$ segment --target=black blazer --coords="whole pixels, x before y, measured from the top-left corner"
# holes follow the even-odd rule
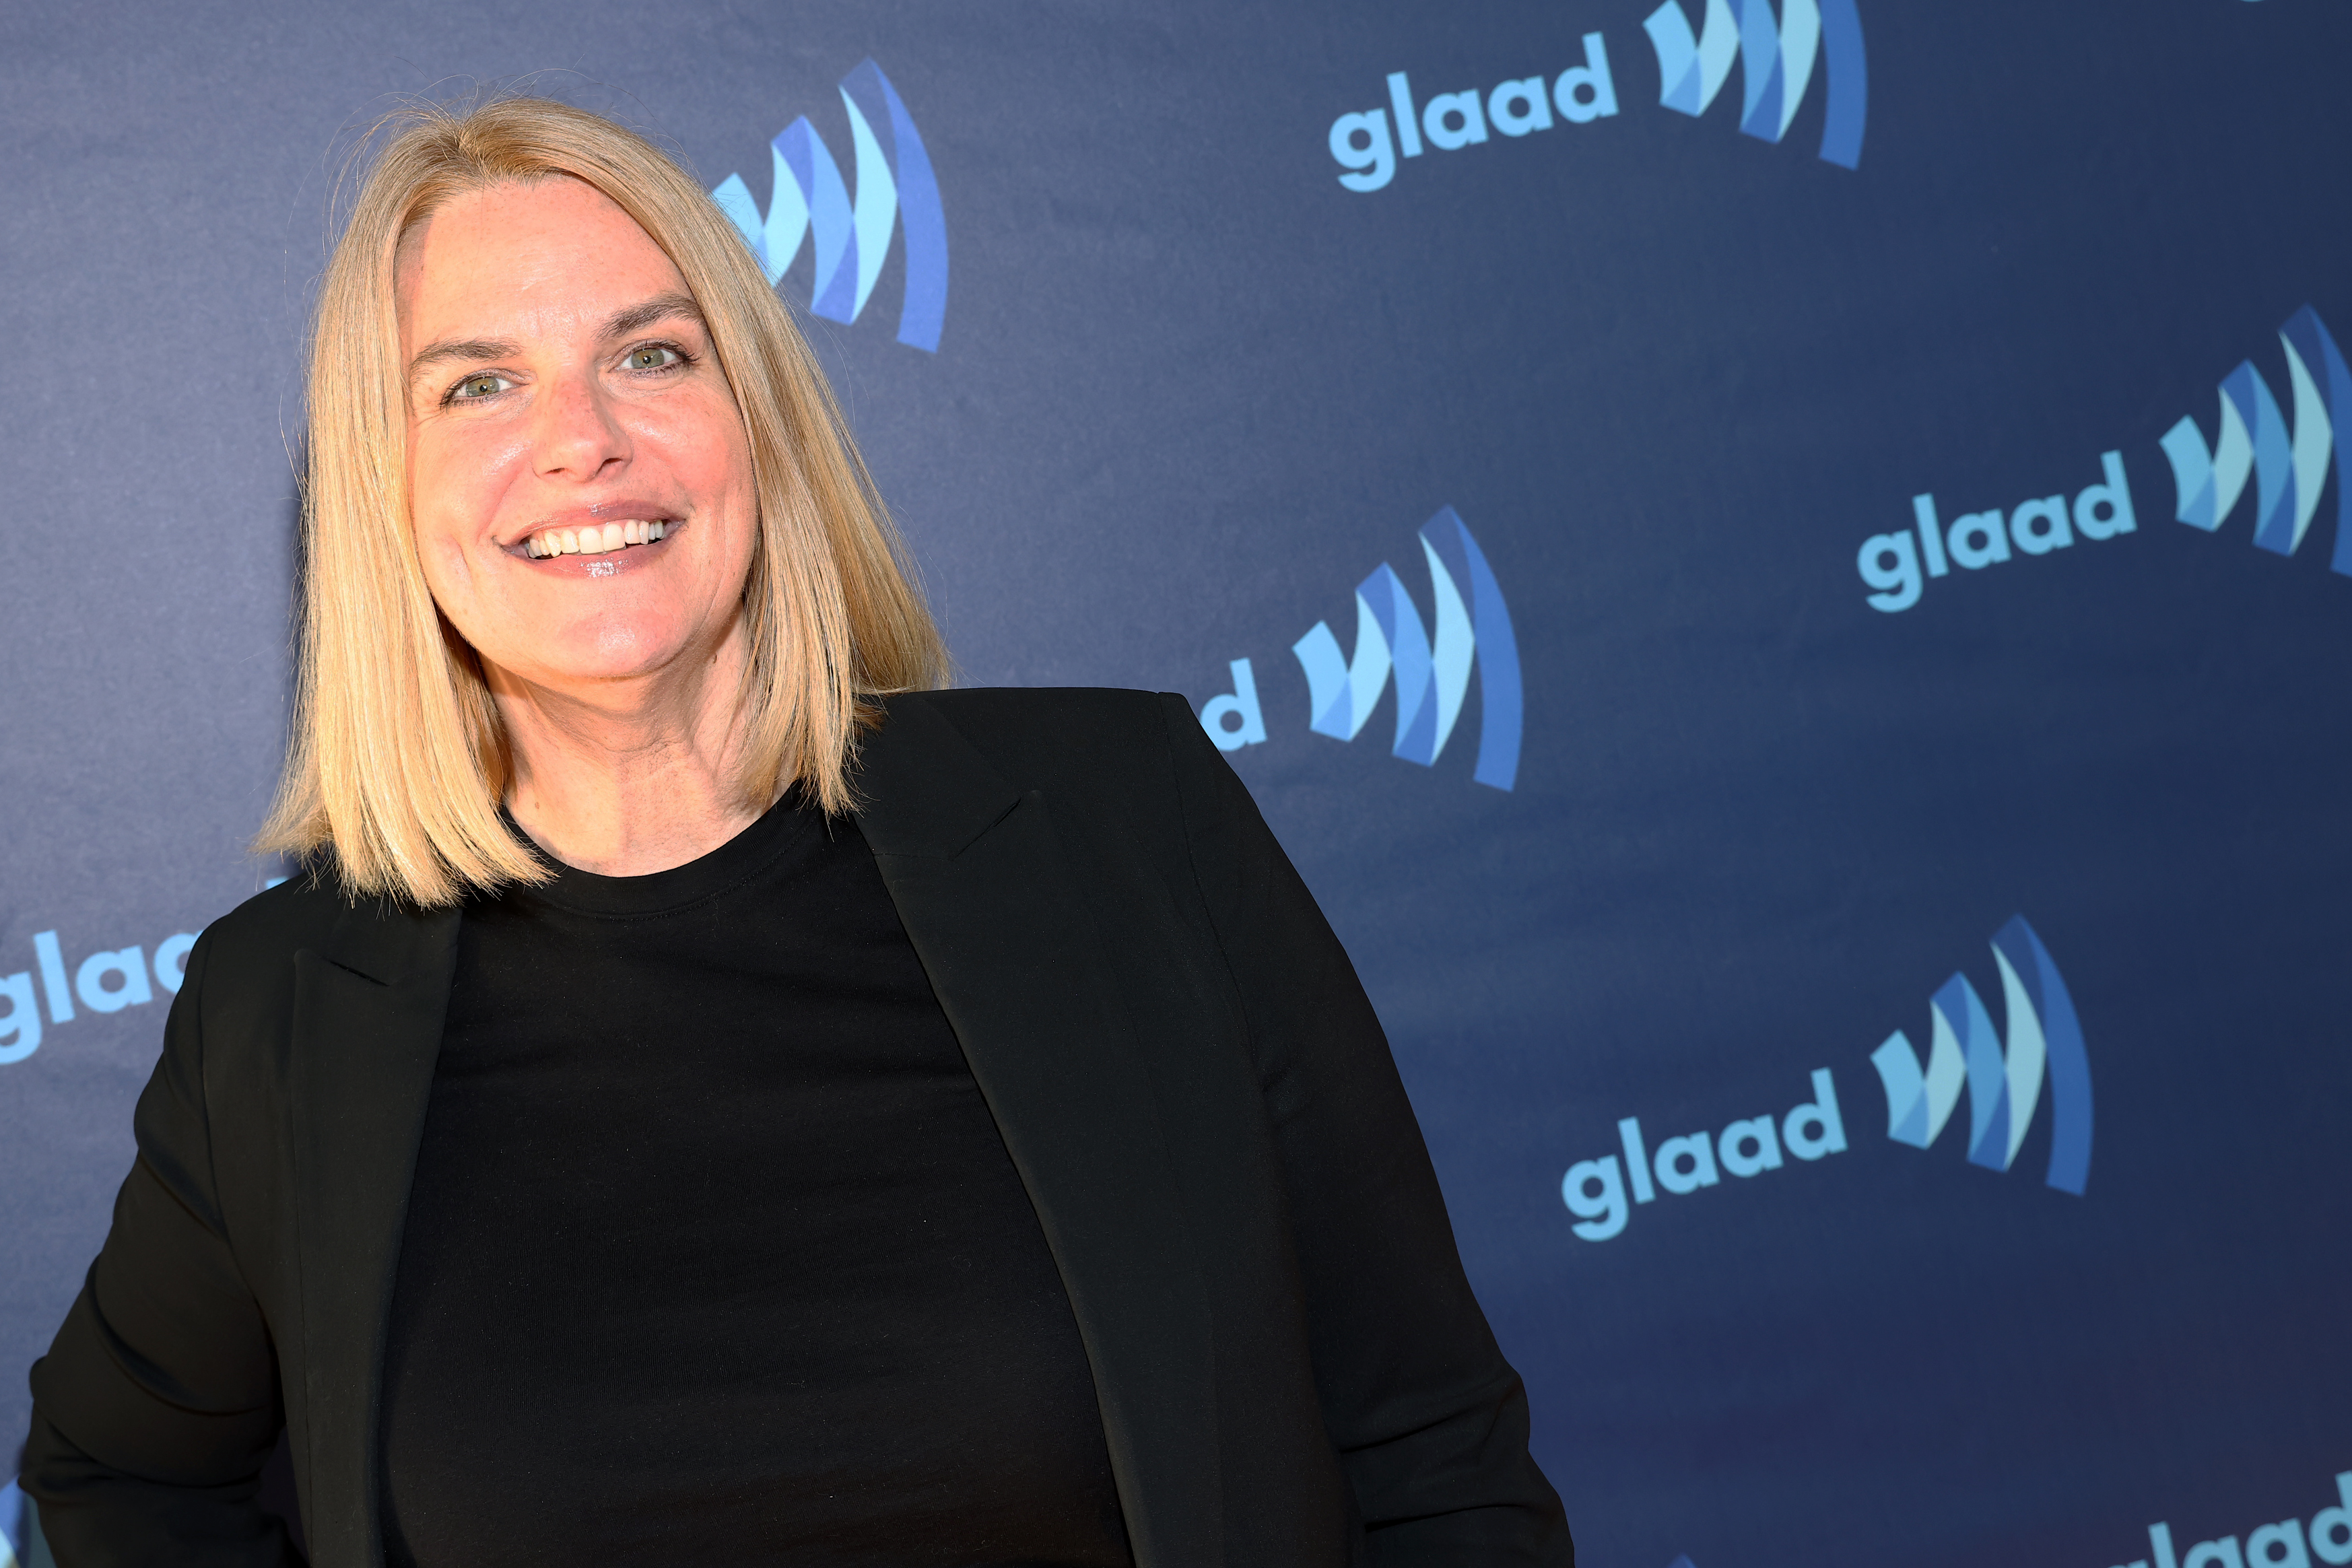
[[[1465,1283],[1433,1174],[1378,1023],[1343,951],[1243,789],[1180,698],[1117,692],[970,691],[897,697],[862,752],[860,825],[1043,1223],[1089,1355],[1122,1508],[1139,1565],[1572,1564],[1559,1500],[1528,1453],[1526,1397]],[[286,1427],[310,1552],[331,1568],[380,1565],[380,1368],[409,1186],[452,977],[458,914],[359,904],[297,878],[215,922],[192,951],[157,1070],[135,1113],[139,1154],[85,1289],[32,1380],[37,1402],[25,1479],[61,1564],[278,1564],[297,1561],[279,1523],[255,1504],[258,1473]]]

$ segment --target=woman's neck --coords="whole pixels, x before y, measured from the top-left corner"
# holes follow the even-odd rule
[[[648,874],[688,862],[720,846],[754,821],[767,803],[748,804],[738,789],[739,701],[745,653],[740,630],[688,667],[620,680],[583,682],[529,681],[493,668],[489,682],[509,739],[516,774],[506,802],[516,821],[541,848],[564,864],[611,877]]]

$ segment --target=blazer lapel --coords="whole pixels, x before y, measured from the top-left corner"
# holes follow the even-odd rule
[[[866,742],[860,782],[869,800],[859,819],[880,871],[1024,1181],[1061,1272],[1090,1359],[1123,1510],[1139,1568],[1223,1561],[1211,1321],[1188,1220],[1172,1176],[1147,1069],[1109,984],[1089,908],[1060,851],[1043,795],[1017,790],[935,709],[917,696],[892,702],[887,725]]]
[[[300,1423],[293,1434],[306,1475],[305,1518],[313,1561],[327,1568],[371,1568],[383,1560],[377,1479],[382,1359],[404,1218],[454,971],[458,912],[403,913],[372,902],[346,910],[322,949],[298,952],[291,1081],[301,1304],[303,1387],[286,1392]]]

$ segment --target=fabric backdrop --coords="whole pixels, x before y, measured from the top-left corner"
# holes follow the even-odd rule
[[[283,869],[248,856],[285,733],[300,340],[343,154],[400,98],[524,83],[645,127],[720,194],[808,321],[971,684],[1097,684],[1181,690],[1202,711],[1346,939],[1393,1037],[1481,1299],[1532,1392],[1536,1442],[1593,1568],[1985,1564],[2220,1568],[2352,1562],[2352,5],[2343,0],[1581,0],[1449,5],[371,3],[90,3],[0,11],[0,317],[9,360],[0,489],[18,498],[0,579],[0,1427],[22,1430],[24,1381],[100,1244],[188,936]]]

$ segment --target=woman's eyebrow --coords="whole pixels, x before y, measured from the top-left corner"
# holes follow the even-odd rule
[[[453,361],[477,361],[510,357],[518,352],[517,345],[509,341],[472,340],[446,340],[428,346],[411,361],[408,378],[413,382],[432,367]]]
[[[698,326],[705,326],[701,312],[692,298],[679,292],[668,291],[640,303],[616,311],[607,321],[601,335],[606,340],[629,335],[660,320],[681,317]]]
[[[617,311],[607,319],[599,336],[604,340],[631,334],[660,320],[680,317],[702,327],[705,319],[694,300],[683,293],[668,291]],[[454,361],[478,361],[513,357],[520,351],[518,345],[509,340],[467,340],[443,341],[428,346],[414,357],[408,369],[411,382],[431,368]]]

